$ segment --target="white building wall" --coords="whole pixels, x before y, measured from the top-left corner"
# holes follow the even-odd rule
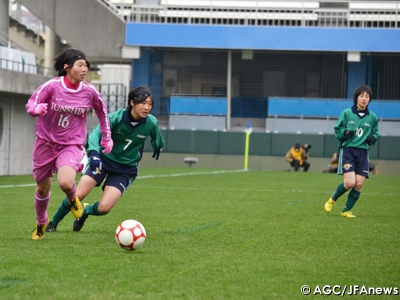
[[[3,113],[0,138],[0,176],[13,175],[22,175],[32,173],[32,164],[31,155],[35,139],[35,133],[36,119],[31,117],[25,112],[25,105],[28,98],[21,96],[6,96],[0,95],[0,113]]]
[[[98,66],[100,70],[100,83],[103,84],[117,84],[122,83],[126,87],[125,94],[127,95],[129,91],[131,80],[131,65],[120,64],[103,64],[105,65],[100,65]]]

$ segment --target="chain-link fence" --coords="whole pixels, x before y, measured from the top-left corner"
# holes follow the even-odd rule
[[[360,63],[348,63],[347,58],[348,52],[322,52],[264,51],[247,51],[232,50],[230,87],[232,102],[232,116],[239,115],[260,115],[263,101],[269,97],[286,97],[309,98],[340,99],[348,98],[348,88],[355,73],[360,75],[356,78],[359,84],[365,83],[370,85],[373,89],[375,99],[394,100],[400,99],[400,88],[398,82],[400,82],[400,55],[396,53],[373,53],[363,54]],[[151,89],[158,95],[157,101],[161,101],[163,108],[167,108],[166,100],[172,95],[180,95],[227,96],[228,86],[228,55],[226,50],[159,50],[153,49],[152,55],[163,57],[159,71],[136,69],[135,72],[149,72],[150,82],[161,82],[161,85],[152,85]]]

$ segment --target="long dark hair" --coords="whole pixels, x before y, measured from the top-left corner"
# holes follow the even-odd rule
[[[90,68],[90,64],[86,59],[85,53],[80,50],[71,48],[69,48],[64,51],[58,55],[54,58],[55,63],[54,65],[54,69],[58,72],[58,76],[65,76],[66,74],[66,69],[64,69],[64,65],[66,64],[68,65],[67,69],[71,68],[74,64],[76,60],[84,59],[86,62],[88,68]]]

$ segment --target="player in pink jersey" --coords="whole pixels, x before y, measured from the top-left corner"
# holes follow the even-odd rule
[[[84,81],[90,65],[82,51],[75,49],[67,49],[56,57],[54,67],[59,76],[46,82],[37,89],[29,99],[26,108],[29,115],[38,118],[36,126],[36,140],[32,154],[33,166],[33,176],[37,184],[35,191],[34,204],[36,212],[37,225],[32,234],[32,240],[39,240],[43,238],[46,227],[49,222],[47,211],[50,198],[50,190],[52,183],[52,176],[57,172],[57,181],[60,188],[66,195],[74,217],[78,218],[82,216],[83,211],[81,202],[76,196],[76,186],[75,181],[76,173],[82,171],[81,161],[84,155],[84,150],[83,146],[86,138],[86,113],[88,109],[93,109],[98,117],[102,136],[100,144],[106,154],[111,152],[113,146],[107,108],[100,94],[92,84]]]

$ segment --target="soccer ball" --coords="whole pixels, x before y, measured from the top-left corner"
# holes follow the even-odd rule
[[[139,222],[135,220],[125,220],[118,226],[116,230],[115,237],[117,242],[123,249],[128,250],[134,250],[138,249],[143,246],[143,244],[146,238],[146,231],[143,225]]]

